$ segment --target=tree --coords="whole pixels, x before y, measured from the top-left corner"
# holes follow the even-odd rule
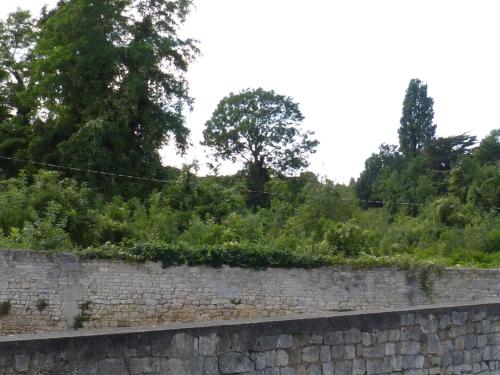
[[[188,130],[184,125],[183,109],[192,105],[184,75],[197,50],[192,40],[180,38],[176,35],[179,24],[183,22],[190,8],[191,0],[170,1],[162,0],[70,0],[59,2],[56,8],[42,15],[39,24],[40,36],[33,53],[33,92],[37,99],[37,109],[45,114],[34,119],[39,123],[30,144],[30,152],[33,160],[64,164],[75,168],[99,170],[157,178],[162,171],[159,149],[174,137],[179,150],[183,150],[187,145]],[[106,177],[80,176],[108,192],[123,192],[125,186]]]
[[[18,10],[10,14],[5,21],[0,21],[0,89],[2,93],[2,102],[1,106],[0,123],[15,115],[27,115],[30,109],[23,100],[23,95],[29,82],[28,59],[36,39],[36,34],[34,22],[29,11]]]
[[[400,144],[400,149],[405,156],[414,156],[422,150],[433,138],[435,133],[436,127],[433,123],[434,112],[433,107],[434,102],[432,98],[427,95],[427,85],[422,83],[419,79],[412,79],[409,84],[403,104],[402,116],[400,122],[400,127],[398,131]]]
[[[299,170],[308,166],[308,155],[315,152],[318,141],[309,138],[314,133],[301,130],[300,127],[303,117],[298,105],[289,97],[279,95],[272,91],[266,91],[260,88],[252,90],[248,89],[236,94],[232,93],[220,101],[210,120],[206,121],[203,145],[213,148],[216,161],[220,160],[241,161],[245,164],[249,190],[261,192],[269,178],[269,169],[284,174]],[[269,198],[265,195],[257,193],[249,195],[249,204],[253,207],[269,205]]]
[[[5,156],[26,157],[23,153],[27,148],[30,127],[29,116],[34,104],[28,92],[28,87],[30,83],[30,72],[29,65],[31,52],[35,44],[36,38],[36,30],[33,19],[28,11],[19,10],[10,14],[6,20],[0,20],[0,155]],[[0,161],[0,167],[7,176],[15,176],[18,166],[10,162]]]
[[[365,168],[356,182],[355,186],[357,195],[360,200],[363,207],[367,208],[381,205],[380,198],[375,192],[378,186],[383,182],[382,180],[396,170],[402,169],[402,158],[395,145],[381,144],[378,153],[373,153],[365,162]]]
[[[480,146],[476,149],[475,154],[476,159],[478,160],[480,164],[496,164],[500,166],[500,129],[495,129],[490,132],[490,134],[481,141]]]
[[[450,170],[457,161],[460,156],[469,155],[472,153],[471,148],[476,142],[476,137],[465,134],[446,137],[441,137],[433,139],[426,145],[424,151],[431,164],[433,169],[440,170]]]
[[[445,194],[449,191],[449,179],[452,169],[458,162],[461,158],[472,155],[472,147],[476,142],[476,137],[464,134],[454,136],[434,138],[425,146],[423,152],[425,156],[430,163],[431,170],[428,172],[440,195]]]

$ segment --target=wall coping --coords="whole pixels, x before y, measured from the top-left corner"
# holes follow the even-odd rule
[[[143,263],[112,259],[80,259],[74,252],[61,252],[26,249],[8,249],[0,248],[0,255],[10,255],[43,256],[54,259],[55,258],[61,261],[71,261],[85,264],[86,263],[109,263],[137,265],[158,264],[160,262],[147,261]],[[445,267],[444,271],[456,271],[482,273],[500,273],[500,268],[481,268],[459,267]],[[269,267],[262,270],[243,267],[236,267],[225,265],[221,266],[236,269],[253,270],[256,272],[275,269],[276,270],[311,270],[307,268],[295,267],[286,268],[282,267]],[[340,265],[336,266],[322,266],[317,268],[340,270],[338,269],[348,270],[358,269],[357,268],[347,265]],[[374,266],[370,267],[360,267],[359,269],[393,269],[398,268],[397,266]],[[221,268],[219,267],[213,267],[209,265],[198,265],[194,266],[184,265],[175,265],[169,267],[190,267]]]
[[[119,328],[90,330],[82,329],[77,331],[35,334],[28,334],[0,336],[0,344],[12,344],[30,341],[38,341],[80,338],[80,339],[101,337],[105,336],[114,337],[155,333],[174,333],[178,331],[212,329],[225,327],[238,329],[260,325],[277,326],[295,324],[308,324],[323,320],[356,320],[360,321],[386,315],[398,315],[406,313],[418,313],[423,314],[432,313],[437,314],[450,312],[457,309],[464,310],[490,309],[494,308],[500,310],[500,299],[493,299],[470,303],[454,303],[423,305],[393,309],[356,311],[314,314],[294,316],[252,319],[244,320],[229,320],[187,323],[174,323],[166,325],[142,327]]]

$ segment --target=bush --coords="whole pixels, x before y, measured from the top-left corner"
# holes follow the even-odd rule
[[[485,244],[485,251],[490,252],[488,253],[495,252],[500,252],[500,229],[495,229],[497,230],[493,230],[486,235]]]
[[[296,251],[286,250],[260,250],[254,247],[245,246],[238,244],[231,244],[190,248],[184,246],[159,243],[147,243],[143,242],[117,245],[107,244],[100,248],[88,248],[77,252],[82,259],[114,259],[143,262],[148,261],[160,261],[164,267],[175,265],[208,265],[216,267],[224,265],[236,267],[256,268],[279,267],[289,268],[294,267],[302,267],[307,268],[324,266],[332,264],[332,257],[321,255],[304,254]]]
[[[350,258],[355,257],[362,253],[368,251],[368,234],[357,225],[350,222],[345,223],[331,223],[325,233],[323,242],[331,249],[334,254]]]

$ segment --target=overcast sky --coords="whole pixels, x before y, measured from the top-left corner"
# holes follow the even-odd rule
[[[304,127],[315,132],[321,143],[316,154],[311,159],[311,170],[339,182],[347,182],[350,177],[357,177],[363,168],[364,160],[383,143],[396,143],[404,93],[411,78],[420,78],[429,85],[429,93],[434,99],[438,137],[469,132],[482,138],[493,128],[500,128],[500,24],[498,20],[500,5],[499,0],[378,0],[195,0],[196,6],[182,30],[182,35],[198,39],[202,54],[192,66],[187,76],[195,102],[194,111],[186,115],[193,145],[186,158],[176,157],[169,148],[163,152],[166,162],[177,165],[199,159],[204,173],[206,160],[200,142],[204,125],[220,99],[232,91],[260,87],[291,96],[298,102],[305,117]],[[38,12],[42,3],[38,0],[0,0],[0,18],[19,6]],[[240,166],[227,165],[221,170],[227,173],[237,170]]]

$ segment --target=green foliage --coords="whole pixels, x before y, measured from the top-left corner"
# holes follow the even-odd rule
[[[389,258],[433,259],[448,264],[497,264],[500,247],[498,209],[500,205],[499,130],[493,130],[474,151],[475,137],[464,134],[448,137],[435,138],[433,99],[427,95],[427,86],[417,79],[411,80],[405,95],[399,133],[400,147],[383,144],[366,162],[364,170],[354,187],[337,184],[306,172],[296,177],[283,177],[308,166],[308,157],[319,143],[300,127],[303,115],[292,98],[261,89],[241,91],[223,98],[206,124],[203,143],[212,148],[216,160],[244,161],[245,169],[234,177],[196,177],[196,164],[176,171],[162,167],[158,150],[172,139],[182,152],[187,145],[188,130],[183,124],[183,109],[191,105],[184,73],[198,52],[194,42],[176,35],[192,5],[190,0],[167,1],[145,0],[130,1],[64,0],[36,19],[21,9],[0,22],[0,155],[66,165],[77,169],[70,173],[36,171],[33,165],[22,162],[0,161],[0,245],[7,247],[78,251],[82,256],[161,261],[165,264],[225,264],[248,267],[297,266],[309,267],[336,264],[383,264]],[[114,171],[122,174],[161,178],[170,182],[156,185],[85,173],[79,169]]]
[[[67,224],[64,217],[61,206],[56,203],[51,203],[47,208],[43,218],[33,217],[34,221],[25,223],[25,224],[20,235],[25,242],[32,248],[46,250],[62,250],[71,249],[73,246],[69,237],[68,233],[64,230]]]
[[[450,170],[460,157],[471,154],[471,148],[476,142],[476,137],[463,134],[455,136],[434,138],[432,139],[425,145],[424,152],[426,156],[429,160],[433,169],[438,170]]]
[[[355,217],[367,234],[368,244],[373,254],[387,254],[394,255],[404,253],[420,259],[432,259],[448,265],[477,266],[497,266],[498,232],[500,205],[500,171],[497,161],[498,132],[494,130],[475,150],[476,137],[464,134],[455,136],[434,138],[436,127],[433,123],[433,99],[427,96],[427,87],[418,80],[412,80],[406,94],[399,133],[401,147],[382,145],[378,154],[374,154],[365,162],[365,168],[356,183],[355,188],[362,207],[366,210]]]
[[[491,132],[486,138],[481,141],[480,146],[476,149],[475,156],[481,165],[488,164],[499,165],[500,161],[500,129],[496,129],[491,131]]]
[[[485,241],[485,248],[484,250],[488,252],[500,252],[500,229],[495,229],[488,233],[487,233]]]
[[[84,327],[84,323],[89,321],[91,317],[90,310],[91,303],[90,301],[86,301],[84,302],[83,302],[79,305],[80,313],[76,315],[74,319],[73,328],[76,330]]]
[[[439,277],[442,273],[442,268],[432,264],[429,267],[420,269],[419,282],[420,288],[424,295],[432,301],[433,292],[432,287],[432,277],[435,276]]]
[[[354,192],[351,189],[341,185],[336,185],[327,179],[323,184],[316,180],[307,182],[298,194],[297,207],[294,215],[289,218],[286,225],[285,230],[288,235],[300,238],[307,238],[316,243],[321,242],[324,237],[325,229],[329,222],[343,222],[353,217],[359,210],[355,200]]]
[[[0,156],[23,157],[33,124],[29,123],[29,117],[34,105],[33,99],[29,94],[29,87],[31,83],[30,70],[31,53],[37,38],[35,23],[28,11],[17,10],[9,15],[6,20],[0,20]],[[0,160],[0,167],[7,176],[14,176],[18,171],[20,167],[18,163],[13,163]]]
[[[205,125],[203,144],[212,148],[215,160],[243,161],[247,169],[247,188],[251,191],[249,197],[251,207],[268,207],[269,203],[268,196],[261,193],[270,178],[269,169],[281,173],[287,173],[299,170],[308,165],[307,156],[315,151],[318,141],[310,139],[312,132],[306,132],[300,129],[300,124],[303,118],[297,103],[293,102],[292,98],[276,94],[274,91],[267,91],[260,89],[246,90],[236,94],[231,93],[220,101],[210,120]]]
[[[37,301],[37,310],[40,312],[44,311],[48,306],[49,304],[47,300],[43,298],[42,298]]]
[[[166,266],[173,264],[200,264],[251,267],[317,267],[327,265],[425,267],[420,277],[422,290],[429,295],[434,264],[487,267],[500,265],[500,129],[495,129],[474,149],[476,137],[465,134],[435,138],[433,99],[427,95],[427,86],[417,79],[411,80],[406,92],[399,129],[399,146],[383,144],[368,158],[357,182],[346,186],[322,179],[310,172],[287,178],[308,166],[308,156],[314,152],[319,142],[300,127],[304,116],[292,98],[261,89],[241,91],[223,98],[206,124],[203,144],[211,148],[216,160],[243,161],[244,169],[234,176],[197,176],[196,162],[179,170],[162,166],[159,149],[172,140],[182,152],[188,143],[183,111],[192,105],[184,73],[198,52],[195,42],[177,35],[192,5],[190,0],[162,1],[152,0],[66,0],[34,19],[29,12],[18,10],[0,22],[0,154],[17,160],[0,159],[0,247],[76,252],[83,257],[162,262]],[[88,173],[84,170],[99,170],[160,179],[168,182],[156,184],[104,174]],[[30,160],[69,166],[65,173],[41,170]],[[75,320],[75,327],[84,324],[89,306],[81,306],[81,313]]]
[[[477,208],[469,193],[464,203],[454,194],[430,198],[428,203],[422,203],[417,213],[412,215],[403,204],[395,210],[389,206],[364,210],[357,206],[354,188],[319,180],[313,175],[306,174],[291,178],[273,178],[267,185],[272,197],[270,209],[249,210],[245,206],[241,180],[212,177],[201,178],[185,171],[160,191],[154,192],[145,200],[116,198],[107,201],[73,180],[62,177],[59,173],[42,171],[32,176],[27,175],[0,181],[0,208],[3,233],[0,237],[0,246],[10,248],[29,248],[43,250],[77,251],[81,256],[141,261],[152,260],[169,264],[207,264],[218,266],[225,264],[246,267],[308,267],[339,264],[362,265],[386,264],[386,259],[398,259],[403,255],[424,261],[430,260],[449,265],[485,266],[500,264],[499,237],[500,219],[496,213]]]
[[[379,267],[395,267],[403,270],[415,272],[420,270],[429,269],[441,270],[443,263],[417,259],[413,256],[404,255],[384,256],[376,256],[362,253],[358,257],[348,258],[339,255],[325,254],[313,254],[309,252],[304,252],[288,250],[279,250],[275,248],[259,249],[254,247],[231,244],[223,246],[186,247],[175,245],[156,243],[124,243],[119,245],[107,244],[98,248],[89,248],[76,252],[81,259],[115,259],[133,262],[153,261],[162,263],[164,267],[175,265],[209,265],[215,267],[226,265],[233,267],[237,267],[261,269],[278,267],[283,268],[314,268],[326,266],[349,266],[357,269]]]
[[[92,236],[93,222],[92,211],[89,206],[91,198],[90,191],[85,187],[78,186],[74,180],[62,178],[58,172],[41,171],[32,178],[31,185],[25,175],[16,178],[0,181],[0,223],[3,234],[8,237],[11,242],[22,242],[25,246],[47,250],[56,250],[69,249],[73,247],[72,242],[89,245],[94,243]]]
[[[317,267],[332,264],[332,260],[330,256],[305,254],[290,250],[266,249],[261,250],[237,244],[230,244],[214,246],[192,247],[148,242],[116,245],[108,244],[98,248],[89,248],[79,251],[78,255],[83,259],[118,259],[132,261],[160,261],[164,267],[175,265],[208,265],[216,267],[227,265],[235,267],[264,268],[271,267],[302,267],[306,268]]]
[[[368,243],[368,234],[357,225],[350,222],[346,223],[340,223],[330,224],[324,235],[324,244],[335,254],[350,258],[358,256],[363,252],[369,252]]]
[[[431,208],[435,213],[435,221],[438,226],[440,224],[446,226],[455,226],[464,227],[470,220],[469,211],[457,198],[453,197],[445,197],[436,199],[432,204]]]
[[[400,122],[400,127],[398,131],[401,151],[406,156],[414,156],[424,148],[433,138],[435,133],[436,127],[433,123],[434,113],[433,106],[434,102],[432,98],[427,95],[427,85],[423,84],[419,79],[412,79],[409,84],[403,104],[403,113]]]
[[[462,203],[466,202],[469,189],[471,185],[476,178],[480,167],[475,160],[471,157],[460,157],[455,167],[451,170],[449,178],[449,189],[450,193],[459,198]]]
[[[152,189],[141,183],[122,184],[119,180],[94,174],[89,175],[79,169],[110,171],[122,174],[162,178],[165,173],[158,150],[173,139],[181,152],[186,148],[189,130],[184,126],[184,108],[192,106],[184,73],[198,52],[193,40],[180,38],[176,33],[191,7],[190,0],[169,1],[141,0],[134,1],[72,0],[58,2],[51,11],[44,11],[38,19],[32,19],[29,12],[19,10],[0,23],[0,155],[69,166],[73,168],[71,175],[78,179],[87,181],[107,195],[124,194],[130,196],[148,194]],[[8,176],[14,176],[21,167],[28,168],[30,164],[1,161],[0,166]]]
[[[3,301],[1,302],[0,303],[0,317],[2,317],[7,316],[10,312],[11,308],[11,304],[10,301]]]
[[[485,209],[497,210],[500,205],[500,166],[492,165],[485,165],[478,168],[477,173],[468,190],[467,196],[468,200],[476,206]]]
[[[272,91],[266,91],[261,89],[243,91],[238,94],[231,94],[221,100],[209,121],[207,121],[204,133],[204,144],[213,148],[216,158],[235,161],[242,159],[245,163],[257,164],[261,163],[263,167],[268,166],[277,171],[286,172],[300,169],[308,165],[307,160],[303,157],[314,150],[318,142],[308,138],[312,133],[302,131],[299,127],[303,118],[297,103],[293,102],[292,98],[279,95]]]

